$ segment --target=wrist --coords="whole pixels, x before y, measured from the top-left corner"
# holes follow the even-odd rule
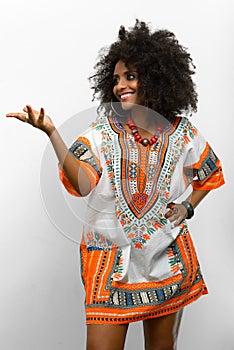
[[[53,125],[48,128],[44,130],[48,137],[52,137],[51,136],[56,129],[54,125]]]
[[[193,217],[194,213],[194,209],[191,203],[187,201],[183,201],[181,204],[185,207],[187,211],[187,215],[186,219],[189,219]]]

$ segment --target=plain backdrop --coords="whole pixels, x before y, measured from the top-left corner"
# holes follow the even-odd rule
[[[233,175],[233,95],[234,91],[233,4],[232,0],[162,1],[155,0],[116,2],[107,1],[43,0],[38,1],[0,0],[0,7],[0,148],[1,152],[0,253],[0,348],[6,350],[72,350],[85,348],[85,338],[84,295],[79,273],[79,257],[77,243],[66,237],[51,219],[42,199],[41,171],[44,154],[49,140],[44,133],[16,120],[4,118],[7,112],[20,111],[27,102],[35,108],[43,106],[58,127],[78,112],[94,107],[87,77],[92,73],[99,49],[115,40],[120,25],[133,26],[136,18],[151,23],[153,29],[165,28],[174,32],[179,40],[190,51],[197,69],[194,77],[199,95],[198,112],[192,117],[192,121],[209,141],[222,162],[226,181],[226,185],[210,194],[198,208],[190,226],[202,268],[210,293],[187,307],[184,313],[179,341],[179,350],[234,350],[233,326],[234,322],[233,233],[232,223]],[[141,323],[131,324],[125,349],[143,350],[143,337]],[[85,118],[80,118],[80,126],[85,125]],[[56,172],[57,162],[54,155],[54,168]],[[81,230],[77,220],[76,232]]]

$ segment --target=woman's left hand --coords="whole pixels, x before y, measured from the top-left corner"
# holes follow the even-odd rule
[[[180,204],[173,203],[169,203],[167,206],[169,209],[165,215],[166,218],[170,220],[169,221],[174,223],[174,226],[178,226],[187,216],[188,214],[187,210],[184,205]]]

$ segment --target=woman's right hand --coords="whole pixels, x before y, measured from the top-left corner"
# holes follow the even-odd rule
[[[13,117],[19,119],[20,121],[28,123],[37,128],[43,130],[48,136],[52,136],[51,135],[55,129],[55,127],[50,117],[46,115],[45,114],[44,108],[41,108],[39,112],[35,110],[34,111],[30,105],[26,105],[23,109],[24,113],[9,113],[5,116],[9,117]]]

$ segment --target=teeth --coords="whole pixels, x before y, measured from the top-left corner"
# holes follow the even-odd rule
[[[132,93],[125,93],[127,94],[122,94],[121,97],[121,99],[126,98],[130,96],[131,96]]]

